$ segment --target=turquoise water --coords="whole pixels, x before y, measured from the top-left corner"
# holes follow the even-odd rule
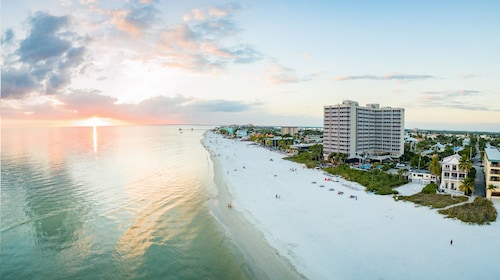
[[[208,153],[199,142],[208,127],[172,126],[130,126],[126,127],[99,127],[15,129],[2,129],[1,178],[1,212],[0,279],[253,279],[258,268],[248,267],[242,255],[228,239],[209,211],[207,203],[210,197],[208,190],[213,181],[213,172]]]

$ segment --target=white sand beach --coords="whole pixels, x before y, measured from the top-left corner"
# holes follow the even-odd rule
[[[283,155],[246,142],[224,138],[208,131],[203,142],[211,154],[227,188],[228,194],[218,196],[219,212],[214,215],[227,227],[236,222],[226,223],[229,216],[247,220],[258,230],[246,237],[250,244],[255,235],[261,236],[302,275],[309,279],[499,279],[500,273],[495,262],[500,254],[500,222],[485,226],[471,225],[452,219],[448,219],[428,207],[419,207],[409,202],[396,201],[390,196],[382,196],[366,193],[361,185],[341,179],[337,182],[324,180],[328,177],[321,171],[304,168],[299,164],[282,159]],[[405,195],[421,191],[421,185],[409,184],[398,189]],[[235,235],[244,234],[228,228],[229,234]],[[500,211],[500,201],[496,200],[495,205]],[[233,209],[226,208],[228,203],[232,203]],[[217,185],[220,194],[222,186]]]

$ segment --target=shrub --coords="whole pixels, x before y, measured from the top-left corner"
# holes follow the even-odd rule
[[[324,170],[332,174],[339,175],[348,180],[356,182],[366,187],[366,191],[374,191],[378,194],[382,194],[385,195],[389,194],[393,194],[396,192],[391,188],[406,184],[408,181],[405,179],[401,179],[396,175],[390,174],[383,172],[376,168],[368,171],[353,169],[345,164],[339,165],[340,166],[325,168]]]
[[[413,203],[434,208],[442,208],[453,205],[458,203],[467,201],[468,198],[463,196],[457,196],[445,195],[433,193],[425,193],[421,192],[410,196],[399,196],[398,199],[403,200],[414,202]]]
[[[497,216],[497,212],[491,201],[481,197],[477,197],[473,202],[453,207],[446,209],[439,210],[439,214],[440,213],[447,216],[447,218],[456,218],[464,222],[473,224],[477,224],[481,225],[496,221]]]
[[[438,188],[437,184],[433,183],[429,183],[431,184],[426,185],[422,190],[421,192],[427,194],[437,193],[436,192],[437,188]]]

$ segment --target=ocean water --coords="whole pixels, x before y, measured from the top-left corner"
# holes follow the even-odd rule
[[[119,127],[90,127],[3,129],[1,133],[0,279],[255,279],[254,268],[247,265],[242,253],[234,246],[210,212],[208,205],[210,198],[209,189],[213,182],[213,167],[208,153],[199,142],[209,127],[187,126],[123,126]]]

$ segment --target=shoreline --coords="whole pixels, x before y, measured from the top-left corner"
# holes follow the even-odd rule
[[[234,200],[222,173],[222,167],[217,155],[206,145],[204,136],[202,143],[209,153],[213,168],[214,184],[212,192],[216,192],[212,196],[209,206],[212,214],[219,224],[223,227],[225,234],[238,249],[243,256],[244,260],[244,271],[255,279],[306,279],[303,275],[299,274],[295,267],[274,248],[266,240],[261,231],[248,221],[244,214],[236,207],[230,209],[226,206]]]
[[[217,145],[206,143],[213,160],[218,162],[216,167],[229,195],[223,198],[231,200],[238,215],[233,215],[238,219],[246,220],[249,227],[256,231],[255,235],[261,237],[304,278],[315,279],[371,279],[375,278],[392,279],[454,278],[459,279],[481,278],[494,279],[493,267],[485,264],[484,259],[494,259],[498,252],[494,248],[500,248],[500,242],[497,237],[500,227],[499,221],[487,226],[468,225],[456,220],[445,218],[435,210],[404,202],[396,202],[392,197],[375,195],[365,192],[363,187],[340,178],[339,182],[326,181],[322,171],[303,169],[300,164],[284,160],[283,155],[246,142],[226,138],[209,132],[203,141],[218,141]],[[407,194],[420,190],[422,186],[411,184],[399,188]],[[476,256],[467,267],[462,266],[463,257]],[[219,210],[227,210],[227,201],[221,201]],[[216,188],[221,188],[221,182],[217,182]],[[241,237],[241,243],[250,242]],[[455,242],[450,247],[450,238]]]

